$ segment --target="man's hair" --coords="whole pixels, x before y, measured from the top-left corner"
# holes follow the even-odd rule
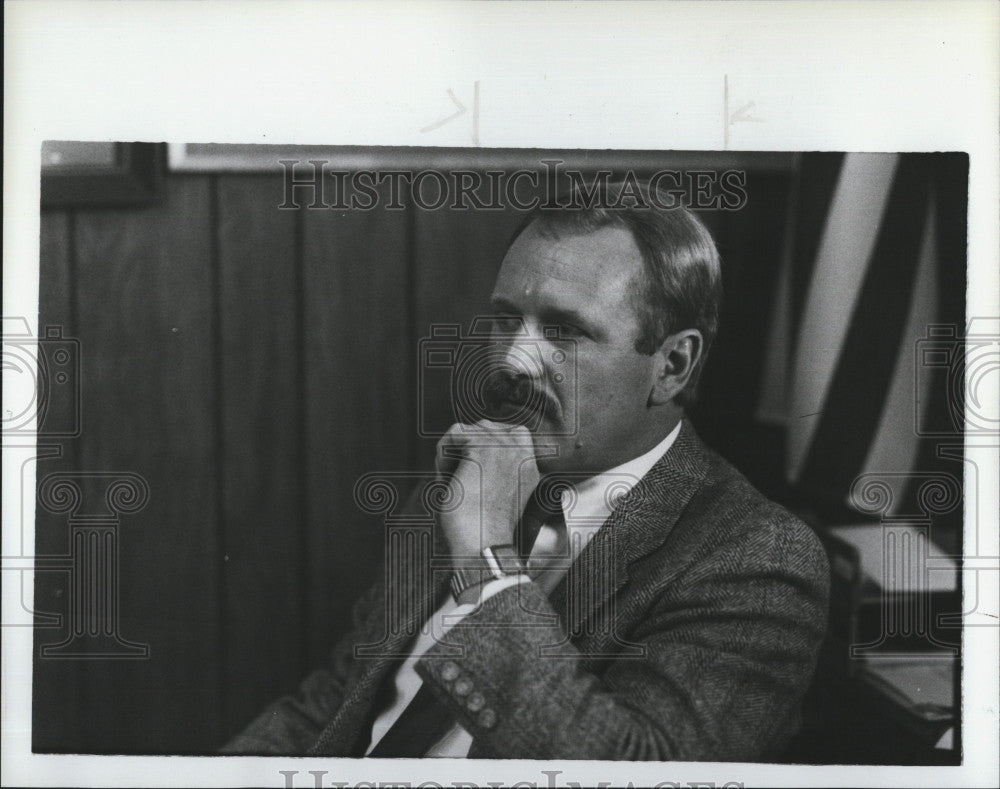
[[[633,181],[604,183],[584,196],[577,187],[556,208],[543,205],[534,209],[515,231],[511,244],[531,225],[543,235],[553,237],[594,232],[605,227],[621,227],[630,231],[644,262],[643,274],[632,282],[633,300],[641,329],[634,346],[639,353],[650,355],[656,352],[668,336],[683,329],[694,328],[701,333],[703,340],[701,355],[685,387],[674,400],[686,409],[696,403],[699,378],[717,332],[722,295],[722,287],[719,255],[709,231],[693,213],[680,206],[667,208],[671,198],[658,192],[655,200],[650,199],[649,184]]]

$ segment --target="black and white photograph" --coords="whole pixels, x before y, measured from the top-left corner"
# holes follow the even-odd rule
[[[934,144],[852,144],[831,132],[828,144],[758,136],[774,110],[728,71],[712,78],[720,120],[716,137],[569,136],[559,145],[544,130],[512,143],[492,112],[489,74],[438,83],[405,141],[341,132],[212,133],[173,122],[139,135],[108,120],[103,135],[54,121],[28,133],[34,198],[4,218],[31,245],[37,266],[4,266],[4,754],[24,754],[4,785],[232,785],[311,786],[850,785],[928,780],[990,786],[996,745],[996,482],[1000,316],[996,292],[995,203],[981,202],[984,169],[997,166],[959,136]],[[439,22],[454,8],[489,16],[497,4],[431,4]],[[644,19],[688,4],[623,3]],[[654,97],[635,86],[634,126]],[[570,5],[541,3],[543,28]]]

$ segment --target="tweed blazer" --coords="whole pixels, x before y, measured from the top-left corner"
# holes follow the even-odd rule
[[[750,761],[775,758],[797,727],[800,702],[811,679],[826,624],[829,578],[826,556],[816,536],[805,524],[757,492],[737,470],[705,446],[686,420],[673,446],[623,498],[549,597],[531,581],[503,590],[466,617],[416,663],[418,673],[473,737],[470,758]],[[404,580],[433,577],[413,566],[393,583],[377,582],[354,607],[354,629],[335,648],[328,665],[306,678],[296,694],[277,700],[222,750],[226,753],[361,756],[369,743],[372,722],[392,694],[392,678],[419,628],[447,593],[444,572],[406,590]],[[428,551],[418,552],[414,562],[427,562]]]

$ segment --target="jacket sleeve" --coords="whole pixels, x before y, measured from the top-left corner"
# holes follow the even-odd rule
[[[544,647],[565,640],[561,628],[551,623],[555,610],[534,583],[521,584],[495,595],[451,631],[447,642],[464,647],[464,657],[447,659],[439,643],[420,660],[417,669],[470,732],[483,755],[502,758],[628,760],[753,760],[778,745],[811,679],[825,627],[828,586],[827,560],[813,532],[788,515],[741,531],[739,537],[712,548],[652,594],[636,625],[620,635],[642,648],[639,655],[595,662],[562,646],[559,657],[544,657]]]
[[[341,704],[347,680],[353,660],[354,645],[357,641],[356,631],[365,619],[377,584],[356,601],[352,609],[352,627],[337,643],[333,649],[328,665],[313,672],[304,679],[294,693],[282,697],[271,704],[241,732],[224,745],[220,752],[227,755],[301,755],[307,752]]]

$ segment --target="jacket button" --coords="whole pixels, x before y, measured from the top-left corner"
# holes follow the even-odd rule
[[[484,728],[489,729],[493,728],[497,721],[496,713],[491,709],[483,709],[479,714],[477,718],[477,723]]]
[[[453,689],[455,694],[459,696],[463,696],[468,695],[471,691],[473,686],[471,680],[466,677],[461,677],[456,681]]]
[[[444,680],[449,682],[454,680],[459,676],[460,672],[459,667],[454,662],[448,661],[442,667],[441,672],[441,676]]]
[[[468,696],[466,703],[467,708],[472,712],[476,712],[482,709],[485,705],[485,699],[481,693],[475,692]]]

